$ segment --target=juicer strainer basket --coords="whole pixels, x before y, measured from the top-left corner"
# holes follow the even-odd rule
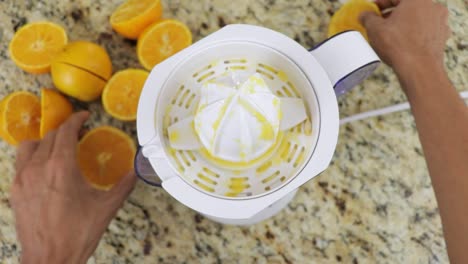
[[[211,195],[233,198],[253,197],[266,194],[287,183],[305,164],[313,150],[318,134],[311,132],[319,130],[320,117],[314,114],[315,119],[311,121],[312,113],[318,111],[317,101],[313,95],[302,96],[303,87],[312,91],[311,86],[304,74],[286,57],[272,49],[255,43],[237,42],[229,42],[210,47],[200,52],[176,69],[169,78],[175,80],[172,84],[167,84],[166,90],[162,92],[162,97],[172,98],[160,106],[164,110],[162,130],[164,149],[173,167],[186,182],[192,186]],[[189,150],[174,150],[168,142],[167,128],[172,124],[186,118],[195,112],[200,96],[200,88],[202,84],[227,75],[233,75],[241,82],[254,73],[259,73],[275,95],[279,97],[309,98],[306,102],[308,116],[306,120],[298,125],[281,133],[274,147],[264,155],[250,164],[244,165],[234,164],[226,168],[223,161],[208,159],[205,151]]]

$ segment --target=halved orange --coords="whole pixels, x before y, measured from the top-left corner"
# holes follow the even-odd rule
[[[349,30],[358,30],[368,41],[368,38],[366,30],[359,20],[359,16],[364,12],[374,12],[379,15],[381,15],[380,9],[375,3],[368,0],[349,0],[335,13],[331,19],[328,30],[328,38],[339,33]]]
[[[133,160],[136,150],[134,140],[122,131],[116,128],[108,126],[101,126],[90,131],[79,141],[77,154],[79,167],[83,175],[91,185],[95,188],[103,190],[108,190],[130,171],[133,169]]]
[[[141,91],[148,76],[148,71],[137,69],[128,69],[120,71],[113,75],[106,85],[102,95],[102,100],[104,108],[110,115],[118,119],[126,121],[131,121],[136,119],[137,109],[139,99]]]
[[[39,130],[41,111],[40,102],[38,97],[31,93],[22,91],[12,93],[4,98],[0,103],[0,134],[9,144],[16,145],[22,141],[27,140],[35,140],[39,139]]]
[[[44,21],[27,24],[18,30],[15,34],[9,45],[9,52],[12,59],[18,67],[29,73],[45,73],[50,71],[50,66],[53,60],[62,50],[67,43],[68,39],[65,30],[59,25],[49,22]]]
[[[142,33],[138,39],[137,48],[137,55],[140,62],[145,69],[150,70],[157,64],[183,49],[191,45],[192,41],[192,35],[189,29],[186,25],[179,21],[170,19],[172,20],[164,20],[155,23],[150,26]]]
[[[128,0],[117,8],[111,16],[110,21],[112,28],[117,32],[123,36],[130,39],[137,39],[147,26],[160,19],[162,15],[162,5],[160,0]]]
[[[0,101],[0,138],[6,141],[7,143],[12,144],[14,143],[13,139],[7,134],[6,133],[3,128],[3,114],[6,102],[7,96]]]
[[[40,134],[41,139],[49,132],[57,129],[62,123],[66,121],[73,111],[73,108],[70,102],[63,95],[51,89],[42,88],[41,91],[41,111]]]

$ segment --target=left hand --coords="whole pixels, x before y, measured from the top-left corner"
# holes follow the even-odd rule
[[[11,191],[11,199],[16,221],[17,236],[22,246],[22,256],[21,263],[85,263],[95,250],[101,237],[109,224],[132,190],[137,179],[132,172],[125,177],[108,192],[93,189],[86,181],[80,172],[76,159],[77,146],[80,129],[90,114],[86,112],[81,112],[73,115],[56,131],[51,132],[41,141],[22,143],[18,149],[16,167],[16,174]]]

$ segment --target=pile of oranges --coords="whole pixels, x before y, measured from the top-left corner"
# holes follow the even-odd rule
[[[113,74],[111,60],[106,50],[95,43],[84,41],[69,42],[66,32],[61,26],[47,21],[30,23],[19,29],[15,34],[9,45],[9,55],[17,66],[27,72],[35,74],[50,73],[56,90],[42,88],[39,97],[32,93],[24,91],[13,92],[0,100],[0,137],[14,146],[25,140],[38,140],[44,137],[47,133],[56,129],[73,113],[73,108],[67,96],[86,102],[94,101],[101,97],[105,111],[115,118],[125,121],[135,121],[138,102],[141,91],[151,69],[157,64],[193,43],[189,28],[179,21],[161,18],[163,11],[160,0],[128,0],[116,9],[110,18],[110,24],[115,31],[126,38],[137,40],[136,54],[144,69],[126,69]],[[78,147],[77,160],[83,175],[95,188],[107,190],[120,180],[132,167],[132,161],[136,151],[134,141],[121,130],[106,125],[89,131],[80,141]]]

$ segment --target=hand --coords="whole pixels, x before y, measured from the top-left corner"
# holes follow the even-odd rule
[[[432,0],[376,0],[377,5],[383,10],[394,7],[393,11],[387,18],[383,18],[371,12],[366,12],[361,15],[361,22],[367,31],[371,45],[385,62],[397,70],[400,67],[410,64],[436,63],[443,66],[443,60],[445,44],[451,33],[447,22],[448,14],[447,8],[440,4],[433,3]]]
[[[108,192],[96,190],[91,187],[80,173],[76,160],[76,153],[79,131],[89,115],[86,111],[72,115],[57,131],[48,133],[41,142],[23,142],[18,149],[16,165],[16,174],[11,191],[11,200],[16,222],[17,235],[22,247],[22,263],[85,263],[93,253],[108,225],[134,187],[136,177],[131,172]]]

